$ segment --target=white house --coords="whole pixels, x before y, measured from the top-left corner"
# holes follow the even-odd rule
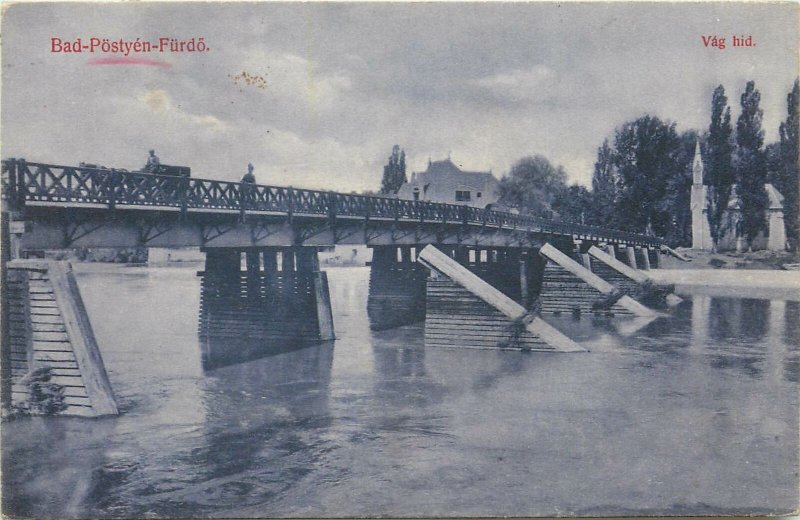
[[[429,161],[427,171],[412,174],[409,182],[403,184],[399,189],[397,194],[398,198],[409,200],[417,200],[465,205],[482,208],[497,201],[499,197],[499,181],[489,172],[475,172],[461,170],[448,158],[441,161]]]

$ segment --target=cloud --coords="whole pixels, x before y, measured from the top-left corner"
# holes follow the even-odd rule
[[[278,52],[258,47],[248,50],[238,66],[242,70],[234,72],[262,75],[266,80],[267,86],[264,90],[265,94],[276,99],[276,101],[293,105],[302,105],[312,111],[328,111],[334,108],[342,101],[342,97],[353,87],[353,80],[343,71],[326,71],[316,62],[293,53]]]
[[[142,103],[154,114],[162,117],[164,123],[172,123],[173,120],[188,122],[191,126],[198,127],[193,130],[204,130],[223,131],[229,128],[229,124],[214,115],[208,114],[197,114],[186,111],[176,106],[168,92],[163,89],[150,89],[139,96],[138,100]]]
[[[557,78],[555,71],[544,65],[539,64],[527,69],[516,69],[473,80],[472,84],[493,94],[498,97],[507,99],[511,101],[520,101],[541,100],[551,97],[556,92]]]

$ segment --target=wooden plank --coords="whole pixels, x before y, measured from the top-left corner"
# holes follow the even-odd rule
[[[37,307],[33,306],[29,309],[32,316],[58,316],[60,313],[59,308],[55,307]]]
[[[56,301],[52,292],[46,293],[36,293],[30,292],[30,298],[31,302],[36,301]]]
[[[49,341],[45,342],[39,341],[33,341],[33,345],[34,353],[39,352],[72,352],[72,348],[70,342],[61,342]]]
[[[83,405],[79,406],[74,404],[67,407],[65,411],[61,412],[60,415],[65,416],[88,417],[96,417],[97,415],[89,405]]]
[[[32,323],[32,332],[65,332],[66,330],[65,326],[60,323]]]
[[[33,324],[63,324],[63,320],[60,314],[51,315],[39,314],[31,314],[31,320]]]
[[[49,301],[43,300],[38,300],[31,302],[31,306],[39,308],[40,307],[56,307],[59,305],[53,300]]]
[[[62,352],[58,351],[54,352],[46,351],[34,351],[34,360],[42,362],[57,362],[62,361],[77,362],[73,352]]]
[[[685,262],[691,262],[692,260],[675,250],[665,245],[661,245],[661,250],[664,251],[678,259]]]
[[[52,374],[51,370],[51,377],[50,381],[65,387],[84,387],[82,379],[79,373],[77,375],[69,374],[71,375],[56,374]]]
[[[32,333],[32,338],[34,342],[64,342],[68,343],[69,339],[65,332],[46,332],[34,330]]]
[[[64,403],[68,405],[77,405],[94,408],[93,404],[89,398],[84,396],[64,396]],[[95,412],[94,416],[97,416],[96,410]]]
[[[424,248],[418,257],[419,261],[428,267],[446,276],[463,287],[471,293],[507,316],[512,320],[522,320],[526,329],[531,333],[540,337],[547,343],[552,345],[558,350],[567,352],[580,351],[586,350],[551,326],[542,319],[528,314],[526,309],[501,292],[490,285],[448,256],[443,253],[433,246],[429,245]]]

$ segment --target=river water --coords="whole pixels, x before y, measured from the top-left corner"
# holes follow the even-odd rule
[[[696,296],[686,299],[671,315],[636,331],[609,320],[558,318],[551,322],[590,349],[588,353],[566,354],[424,348],[422,324],[371,333],[366,311],[368,268],[333,269],[328,272],[338,340],[204,372],[196,333],[200,287],[194,269],[82,266],[78,280],[122,412],[119,417],[99,419],[35,418],[18,420],[2,425],[4,513],[14,516],[63,517],[457,515],[577,515],[753,513],[788,512],[798,504],[798,395],[800,302]]]

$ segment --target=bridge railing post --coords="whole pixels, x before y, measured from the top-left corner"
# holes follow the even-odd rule
[[[182,177],[179,183],[179,191],[180,213],[182,219],[186,217],[188,210],[188,202],[190,186],[190,177]]]
[[[109,210],[114,210],[116,202],[116,182],[117,172],[112,170],[109,174],[108,182],[106,186],[106,191],[107,203]]]
[[[16,197],[17,209],[21,210],[25,205],[27,188],[25,182],[25,171],[27,167],[25,159],[22,158],[17,161],[15,174],[17,178],[17,187]]]
[[[244,183],[238,183],[237,185],[239,209],[239,219],[242,224],[245,220],[246,193],[245,185]]]
[[[337,214],[337,205],[338,201],[336,192],[330,191],[325,194],[327,201],[327,210],[329,223],[332,227],[335,223]]]
[[[13,205],[17,202],[18,198],[17,193],[17,176],[16,174],[17,162],[14,157],[4,161],[5,173],[7,174],[8,184],[5,188],[8,191],[2,194],[5,200]]]

